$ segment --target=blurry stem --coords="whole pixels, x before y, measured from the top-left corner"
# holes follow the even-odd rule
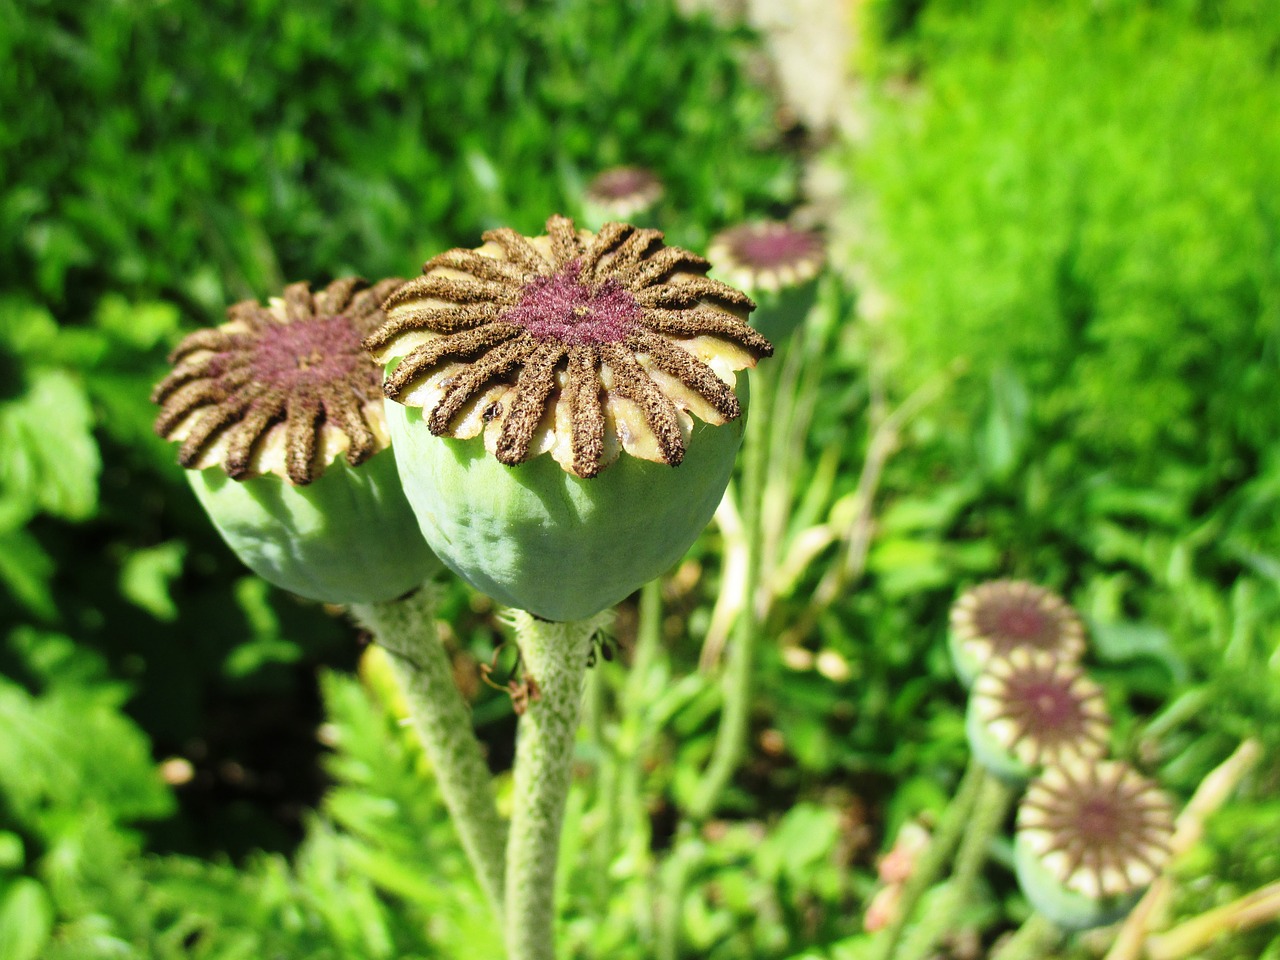
[[[1221,907],[1213,909],[1180,924],[1167,932],[1149,937],[1146,944],[1146,955],[1149,960],[1182,960],[1201,951],[1223,934],[1238,932],[1273,920],[1280,916],[1280,882],[1275,882]]]
[[[661,579],[656,579],[647,583],[641,590],[636,644],[624,691],[617,747],[621,768],[619,792],[621,815],[632,854],[638,858],[648,854],[649,825],[642,794],[642,784],[647,743],[645,716],[647,705],[646,690],[660,649],[663,611]]]
[[[641,588],[636,643],[622,696],[621,714],[616,750],[619,768],[618,827],[625,839],[625,855],[631,864],[635,875],[648,879],[653,857],[651,850],[652,827],[643,789],[645,770],[652,734],[647,718],[658,659],[661,649],[663,617],[662,580],[654,579]],[[646,896],[646,903],[636,905],[636,915],[652,922],[655,915],[652,884],[645,882],[638,887]],[[653,937],[653,928],[642,926],[641,937]]]
[[[712,755],[689,806],[688,817],[677,830],[677,840],[693,837],[697,828],[715,812],[724,791],[732,779],[746,751],[749,732],[752,675],[759,628],[759,610],[753,593],[759,586],[762,490],[768,462],[768,417],[764,415],[747,416],[741,502],[743,556],[742,577],[743,602],[738,607],[732,642],[722,680],[722,711]],[[674,960],[678,950],[681,908],[689,865],[684,846],[678,843],[664,867],[660,907],[657,957],[661,960]],[[769,409],[768,379],[760,379],[752,400],[761,414]]]
[[[1149,742],[1157,742],[1187,721],[1199,716],[1213,699],[1214,693],[1207,684],[1186,691],[1178,696],[1150,720],[1142,731],[1143,740]]]
[[[968,825],[984,779],[984,767],[971,758],[955,794],[940,817],[930,842],[904,885],[893,922],[881,937],[873,956],[874,960],[887,960],[891,957],[916,906],[923,894],[933,885],[953,854],[963,832]]]
[[[813,465],[806,454],[814,410],[821,392],[817,385],[822,371],[808,365],[810,359],[826,360],[826,353],[815,351],[812,337],[794,338],[781,345],[779,374],[775,384],[772,369],[766,367],[767,385],[771,387],[768,469],[762,482],[761,501],[761,563],[755,592],[759,619],[765,622],[777,597],[775,590],[777,560],[783,553],[788,530],[796,511],[796,491],[800,482],[810,482]]]
[[[647,694],[655,659],[660,649],[662,618],[661,579],[653,579],[641,588],[636,641],[617,707],[619,715],[612,737],[606,737],[602,729],[593,731],[602,759],[597,778],[597,812],[600,822],[594,845],[594,856],[599,876],[606,877],[619,853],[619,836],[624,837],[625,853],[637,874],[643,874],[649,858],[650,826],[641,788],[648,745],[646,725]],[[592,687],[601,687],[607,674],[602,664],[588,680],[587,727],[592,730],[591,711],[602,705],[593,703]],[[596,886],[601,909],[607,904],[609,885],[601,883]],[[640,905],[636,911],[648,917],[653,912]]]
[[[955,922],[964,906],[971,901],[975,886],[988,857],[991,842],[1004,823],[1015,794],[1012,788],[993,775],[984,771],[981,775],[981,781],[972,816],[967,823],[956,857],[955,864],[943,898],[929,915],[922,918],[907,939],[897,960],[924,960],[943,936],[954,930]]]
[[[1049,955],[1056,949],[1062,938],[1064,932],[1047,918],[1038,912],[1034,912],[990,960],[1036,960]]]
[[[595,817],[598,824],[591,849],[599,877],[607,875],[614,856],[618,818],[618,768],[620,758],[616,740],[606,735],[604,718],[607,681],[605,664],[597,662],[587,674],[583,724],[595,759]],[[594,889],[597,910],[604,911],[607,905],[609,891],[607,884],[595,884]]]
[[[519,723],[514,771],[513,814],[507,855],[505,940],[510,960],[555,960],[556,878],[563,816],[571,780],[573,750],[582,704],[582,686],[592,639],[605,619],[601,617],[563,623],[544,622],[523,611],[514,611],[512,617],[529,693],[528,702]]]
[[[692,826],[686,821],[679,828],[671,854],[663,865],[661,895],[659,903],[658,931],[655,960],[677,960],[679,952],[682,907],[689,874],[694,860],[694,839]]]
[[[434,626],[435,588],[427,584],[405,599],[383,603],[353,605],[350,610],[355,620],[371,632],[379,645],[388,653],[388,663],[405,699],[411,721],[435,773],[441,795],[453,821],[463,847],[494,912],[500,919],[503,911],[503,870],[506,826],[497,813],[491,777],[480,745],[474,733],[470,709],[454,681],[452,665]]]
[[[741,507],[746,555],[744,601],[739,610],[723,678],[723,707],[712,757],[690,805],[690,814],[695,822],[702,823],[715,811],[724,790],[734,775],[746,750],[749,731],[752,674],[755,663],[755,648],[760,630],[759,609],[753,596],[759,582],[761,556],[761,495],[768,462],[768,416],[748,416],[745,436]],[[761,380],[754,400],[767,412],[769,399],[766,380]]]
[[[886,414],[881,402],[872,402],[871,415],[873,428],[863,466],[856,489],[857,509],[847,535],[844,552],[839,563],[828,570],[815,592],[814,603],[820,609],[828,605],[862,575],[871,537],[871,516],[876,491],[886,463],[899,446],[902,430],[918,413],[938,398],[951,380],[951,375],[935,378],[916,389],[896,408]]]
[[[746,602],[747,570],[749,563],[749,548],[744,536],[742,521],[736,501],[737,487],[732,481],[727,488],[715,513],[715,523],[722,537],[721,561],[722,567],[721,585],[716,597],[706,635],[699,658],[699,670],[709,674],[719,661],[727,638],[737,618],[738,612]]]
[[[864,571],[873,532],[872,515],[876,495],[885,466],[899,445],[902,431],[906,424],[940,396],[956,374],[950,370],[917,388],[897,408],[887,413],[878,378],[873,378],[869,415],[870,433],[867,450],[855,489],[853,516],[841,538],[844,544],[841,557],[829,568],[820,581],[805,612],[788,631],[782,642],[784,646],[795,643],[811,631],[823,611],[861,577]]]
[[[1262,755],[1262,748],[1257,740],[1250,738],[1243,741],[1227,759],[1204,778],[1176,821],[1174,837],[1172,838],[1170,864],[1174,863],[1197,843],[1203,834],[1205,820],[1221,807]],[[1144,943],[1172,895],[1172,880],[1168,870],[1156,879],[1124,922],[1105,960],[1135,960],[1142,955]]]

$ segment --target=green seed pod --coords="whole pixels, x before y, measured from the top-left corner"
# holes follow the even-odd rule
[[[596,230],[611,221],[626,221],[638,226],[651,226],[652,214],[664,195],[664,187],[660,179],[648,169],[635,166],[616,166],[602,171],[591,180],[583,193],[583,219],[591,229]]]
[[[1020,648],[990,661],[971,689],[966,718],[966,732],[975,757],[990,771],[1009,783],[1022,784],[1038,769],[1074,759],[1097,760],[1106,754],[1111,723],[1101,688],[1086,677],[1078,665],[1061,662],[1047,652]]]
[[[687,251],[662,245],[660,232],[609,222],[596,234],[577,230],[567,218],[552,217],[545,236],[529,239],[508,230],[490,231],[479,250],[451,250],[426,263],[423,277],[406,284],[387,301],[387,323],[364,343],[389,370],[384,389],[390,401],[388,416],[405,489],[425,536],[447,565],[491,597],[549,620],[579,620],[605,609],[677,561],[709,520],[726,486],[742,432],[735,373],[773,352],[771,345],[744,321],[753,304],[745,295],[705,276],[707,261]]]
[[[1062,598],[1048,590],[1024,581],[998,580],[981,584],[964,592],[951,607],[948,643],[954,668],[964,686],[970,686],[988,662],[997,657],[1007,657],[1014,649],[1025,648],[1047,652],[1063,662],[1077,663],[1085,649],[1084,630],[1076,613]]]
[[[401,281],[387,280],[369,289],[356,277],[336,281],[313,297],[306,283],[292,284],[265,308],[249,300],[228,309],[229,323],[190,334],[169,356],[175,368],[153,391],[152,400],[161,406],[156,433],[180,443],[178,459],[216,528],[238,557],[257,574],[280,587],[309,598],[334,603],[370,603],[393,599],[414,589],[439,570],[440,564],[419,535],[400,483],[383,412],[380,370],[361,349],[361,338],[382,320],[380,303]]]
[[[761,221],[738,225],[722,231],[712,238],[708,255],[716,265],[715,272],[729,283],[746,291],[758,304],[752,319],[753,325],[765,336],[776,343],[788,338],[810,312],[816,299],[818,280],[826,263],[825,244],[820,234],[777,221]]]
[[[1168,859],[1174,824],[1172,802],[1155,784],[1123,763],[1075,760],[1048,769],[1030,785],[1018,809],[1014,862],[1020,887],[1034,908],[1064,929],[1079,930],[1111,923],[1123,917],[1164,867]]]

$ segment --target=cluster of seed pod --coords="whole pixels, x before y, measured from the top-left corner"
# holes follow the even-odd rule
[[[1118,920],[1162,870],[1169,857],[1174,815],[1171,800],[1157,785],[1124,762],[1109,759],[1110,721],[1102,689],[1087,676],[1080,662],[1086,649],[1085,630],[1077,613],[1053,591],[1024,581],[1000,580],[982,584],[961,594],[951,609],[948,643],[957,673],[970,690],[965,727],[976,759],[994,775],[1013,785],[1026,785],[1016,817],[1015,863],[1021,889],[1035,908],[1065,929],[1082,929]]]

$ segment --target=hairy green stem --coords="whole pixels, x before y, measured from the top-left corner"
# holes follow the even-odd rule
[[[650,702],[649,690],[655,684],[652,675],[656,658],[661,651],[662,611],[661,580],[655,579],[641,589],[636,645],[624,686],[615,756],[621,766],[619,781],[619,806],[628,854],[639,863],[648,857],[650,834],[647,811],[642,791],[644,766],[651,735],[645,721]]]
[[[741,509],[747,558],[744,598],[735,627],[723,681],[723,707],[713,753],[701,783],[691,802],[689,813],[697,823],[704,821],[714,813],[723,793],[735,774],[748,747],[752,681],[760,626],[757,599],[761,565],[762,495],[768,460],[768,415],[748,417],[745,435]],[[767,413],[769,401],[768,382],[756,372],[755,402]]]
[[[583,681],[592,639],[602,623],[602,617],[564,623],[543,622],[524,611],[514,611],[513,620],[526,681],[530,686],[529,701],[519,725],[514,773],[513,813],[507,859],[505,940],[510,960],[555,960],[555,891],[562,822],[570,784],[574,743],[581,712]]]
[[[663,865],[660,877],[661,888],[658,906],[657,931],[655,950],[656,960],[678,960],[680,953],[680,936],[684,896],[699,844],[688,821],[681,824],[670,853]]]
[[[1063,936],[1063,931],[1050,920],[1038,912],[1034,912],[1022,925],[1016,933],[997,951],[991,960],[1036,960],[1053,955]]]
[[[971,758],[955,794],[942,813],[929,843],[904,886],[895,917],[891,925],[880,938],[872,960],[887,960],[891,957],[920,898],[935,882],[953,854],[964,830],[968,825],[984,778],[984,767]]]
[[[502,917],[506,826],[496,810],[491,776],[472,725],[471,710],[455,684],[450,660],[434,626],[435,590],[428,584],[404,599],[384,603],[352,605],[351,612],[356,621],[368,629],[388,655],[389,666],[405,698],[411,721],[435,773],[442,798],[449,811],[463,847],[496,916]]]
[[[594,789],[592,799],[592,816],[594,827],[591,850],[596,876],[608,876],[614,860],[617,845],[620,758],[618,752],[616,730],[610,731],[606,722],[608,673],[606,663],[597,662],[587,674],[583,721],[594,764]],[[606,912],[611,891],[607,884],[599,883],[593,889],[595,909],[601,916]]]
[[[971,900],[975,886],[988,856],[991,842],[1004,823],[1015,794],[1013,789],[995,776],[984,771],[973,812],[961,841],[948,887],[937,908],[919,922],[908,937],[897,960],[924,960],[943,936],[953,930],[955,922],[964,906]]]

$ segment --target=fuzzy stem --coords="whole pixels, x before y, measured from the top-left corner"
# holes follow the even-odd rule
[[[1147,942],[1147,956],[1152,960],[1183,960],[1204,950],[1216,940],[1230,933],[1237,933],[1280,917],[1280,882],[1274,882],[1232,902],[1187,920],[1168,931],[1150,936]]]
[[[990,773],[984,772],[972,816],[960,844],[947,890],[935,910],[919,922],[903,945],[899,960],[924,960],[942,936],[951,931],[961,910],[969,901],[989,852],[990,843],[1003,824],[1015,795],[1014,790]]]
[[[507,863],[505,940],[510,960],[554,960],[556,872],[563,816],[571,779],[571,761],[581,709],[583,681],[592,638],[602,624],[600,618],[564,623],[549,623],[517,610],[512,617],[527,682],[531,684],[529,703],[520,720],[514,771],[513,813]]]
[[[687,821],[681,824],[670,854],[662,867],[660,878],[661,889],[660,893],[655,951],[656,960],[678,960],[680,952],[680,940],[682,913],[685,892],[700,844],[693,832],[691,825]]]
[[[636,646],[624,686],[615,756],[621,768],[618,780],[620,824],[625,836],[626,852],[635,863],[642,864],[649,860],[650,836],[649,821],[642,788],[646,758],[649,752],[652,733],[647,722],[647,711],[651,705],[650,690],[654,689],[655,662],[660,653],[663,609],[661,580],[655,578],[641,589]]]
[[[1261,759],[1263,752],[1260,742],[1254,738],[1246,738],[1227,759],[1204,778],[1177,819],[1171,844],[1171,861],[1175,863],[1198,843],[1203,835],[1205,822],[1225,804],[1244,778]],[[1156,917],[1161,917],[1173,895],[1174,889],[1173,877],[1167,866],[1165,872],[1155,880],[1123,924],[1104,960],[1135,960],[1144,950],[1145,941]]]
[[[768,462],[768,416],[748,417],[745,438],[741,510],[743,515],[746,558],[744,602],[739,610],[723,682],[723,708],[713,753],[701,783],[690,804],[690,814],[697,823],[704,821],[714,813],[724,791],[732,779],[748,747],[752,677],[760,628],[760,608],[757,601],[761,564],[762,493]],[[757,376],[756,402],[765,414],[769,401],[768,380]]]
[[[452,665],[434,627],[435,590],[426,585],[405,599],[383,603],[352,605],[351,612],[356,621],[369,630],[388,655],[388,662],[407,704],[410,719],[436,775],[441,795],[454,823],[462,845],[495,914],[500,918],[503,910],[503,872],[506,826],[496,810],[492,780],[479,742],[474,733],[470,709],[454,682]]]
[[[955,794],[943,812],[928,846],[904,886],[893,923],[881,938],[873,960],[887,960],[891,957],[920,898],[934,883],[953,854],[964,830],[968,825],[984,778],[984,767],[971,758]]]
[[[1039,960],[1052,954],[1062,939],[1063,931],[1050,920],[1038,912],[1034,912],[994,956],[991,960]]]

